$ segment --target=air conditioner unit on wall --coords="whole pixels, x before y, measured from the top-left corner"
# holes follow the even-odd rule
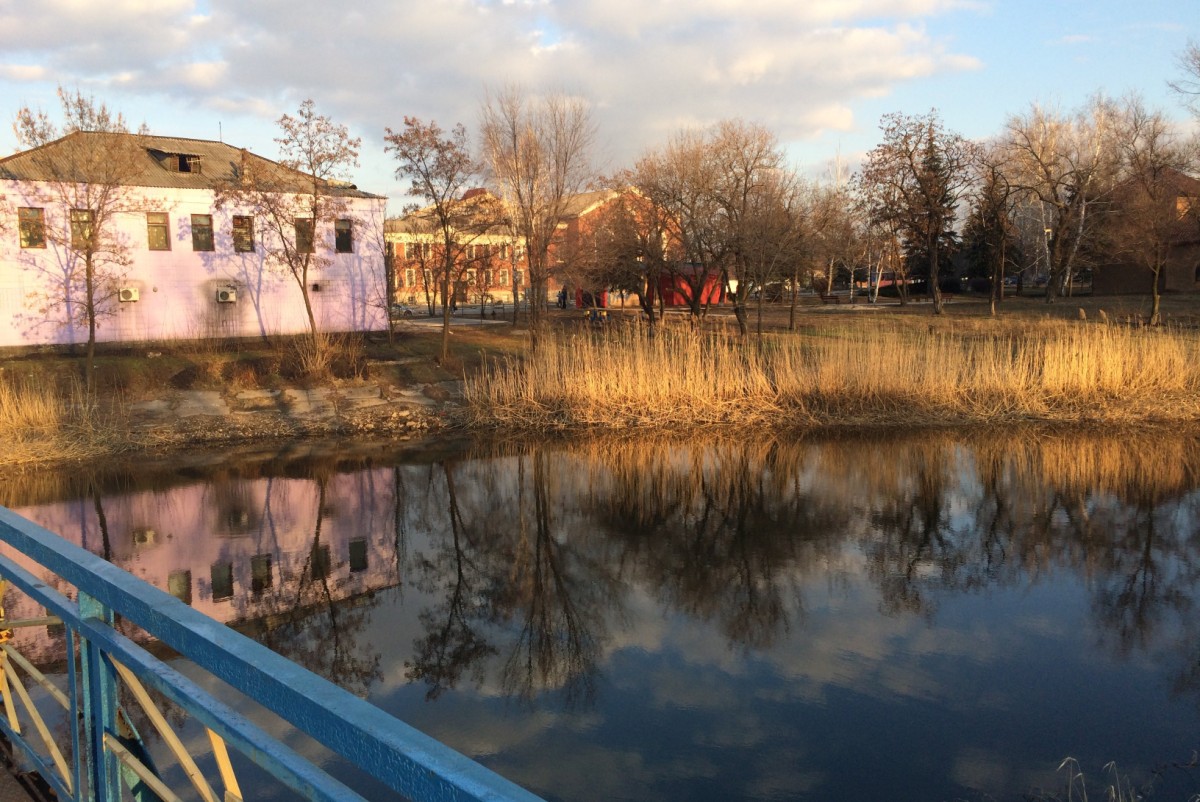
[[[235,288],[221,288],[217,290],[216,299],[219,303],[235,303],[237,299],[237,293]]]
[[[128,287],[118,289],[118,297],[120,302],[135,302],[139,300],[140,294],[138,288]]]

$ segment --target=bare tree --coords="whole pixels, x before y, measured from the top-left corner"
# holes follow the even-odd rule
[[[1048,273],[1046,297],[1048,303],[1067,289],[1079,256],[1096,232],[1106,198],[1112,187],[1118,160],[1113,143],[1113,110],[1110,102],[1097,96],[1084,108],[1069,116],[1034,105],[1027,113],[1009,118],[1005,135],[1010,183],[1040,208],[1045,238],[1043,243]]]
[[[714,276],[727,269],[732,246],[717,191],[719,168],[714,163],[709,131],[682,131],[661,148],[649,152],[636,163],[630,174],[632,183],[643,196],[660,211],[668,241],[675,245],[677,258],[667,262],[663,267],[673,281],[686,287],[691,314],[694,318],[700,316],[707,289]]]
[[[964,228],[964,246],[975,255],[986,270],[990,285],[989,308],[992,315],[996,315],[998,305],[1003,299],[1004,280],[1009,257],[1010,244],[1015,241],[1016,229],[1013,217],[1013,208],[1017,192],[1010,179],[1011,172],[1006,148],[994,143],[980,150],[979,157],[975,164],[975,187],[972,210]]]
[[[940,258],[952,230],[958,204],[970,186],[969,166],[974,158],[974,145],[957,134],[945,130],[936,112],[932,110],[923,116],[908,116],[897,113],[885,115],[881,122],[884,138],[882,143],[868,153],[862,169],[861,182],[877,200],[875,214],[893,219],[903,234],[910,253],[918,255],[927,262],[929,274],[929,292],[935,315],[943,311],[939,282]]]
[[[584,234],[581,250],[586,254],[577,267],[585,283],[592,287],[605,287],[635,295],[650,324],[655,322],[655,302],[661,302],[661,279],[678,255],[669,235],[669,227],[663,210],[632,187],[632,174],[626,171],[610,182],[616,194],[592,219],[594,223]]]
[[[442,360],[448,359],[451,305],[448,300],[467,269],[467,250],[470,244],[494,222],[484,202],[484,196],[463,197],[480,175],[483,167],[471,154],[465,128],[460,123],[447,133],[434,122],[425,123],[415,117],[405,117],[403,129],[397,132],[387,127],[385,137],[386,149],[398,162],[396,177],[411,180],[410,194],[425,199],[430,206],[412,215],[423,218],[435,246],[436,258],[429,263],[443,299]]]
[[[1182,183],[1192,181],[1185,173],[1196,165],[1192,153],[1183,145],[1161,111],[1148,109],[1139,97],[1131,97],[1122,104],[1117,122],[1118,140],[1122,164],[1122,177],[1114,193],[1114,212],[1107,229],[1113,252],[1148,275],[1152,300],[1149,325],[1158,325],[1161,317],[1161,287],[1168,261],[1174,246],[1194,236],[1196,211],[1191,204],[1179,205],[1179,197],[1189,195]]]
[[[567,217],[569,199],[584,190],[591,179],[589,158],[594,136],[594,129],[587,107],[581,100],[554,93],[534,100],[517,87],[511,86],[495,94],[489,92],[483,104],[481,118],[483,146],[512,235],[524,245],[531,297],[529,309],[531,329],[535,340],[542,323],[550,274],[554,266],[551,262],[551,248],[558,226]],[[520,297],[514,269],[514,301]]]
[[[263,236],[258,239],[264,249],[267,265],[294,280],[300,292],[309,325],[315,355],[327,351],[315,318],[310,290],[310,275],[331,263],[330,249],[321,247],[323,229],[331,228],[348,213],[348,199],[355,188],[345,180],[348,171],[357,165],[361,139],[350,137],[347,128],[316,112],[314,103],[310,98],[302,103],[295,117],[284,113],[277,122],[282,134],[274,140],[279,146],[280,158],[277,164],[243,152],[236,179],[216,189],[216,205],[234,207],[251,213]]]
[[[1200,42],[1190,39],[1184,50],[1179,57],[1179,66],[1183,74],[1182,78],[1168,82],[1170,88],[1183,97],[1184,101],[1195,114],[1200,116]]]
[[[902,229],[899,218],[889,211],[898,204],[898,194],[893,186],[864,182],[859,175],[854,182],[855,210],[862,220],[871,255],[869,260],[877,265],[875,272],[878,282],[885,280],[884,276],[890,274],[901,305],[906,305],[908,301],[909,285],[908,263],[903,257]]]
[[[755,330],[758,339],[762,339],[764,309],[769,289],[791,279],[793,300],[792,319],[794,323],[797,283],[794,278],[802,261],[809,236],[806,188],[794,171],[776,168],[761,178],[744,209],[741,221],[737,261],[738,291],[735,296],[735,313],[743,334],[747,331],[748,304],[753,295],[757,295]]]
[[[743,335],[748,332],[747,302],[752,288],[764,289],[768,282],[777,281],[784,261],[793,255],[800,233],[798,183],[796,176],[785,168],[783,155],[775,136],[764,127],[737,120],[724,120],[709,132],[709,163],[715,179],[713,188],[719,222],[723,225],[729,258],[720,265],[724,286],[731,287],[731,278],[737,277],[739,290],[735,295],[734,311]],[[761,304],[758,329],[761,335]]]
[[[89,392],[93,387],[97,320],[111,312],[110,304],[131,260],[127,243],[120,236],[115,222],[119,214],[139,209],[139,199],[132,180],[140,171],[146,154],[135,135],[130,133],[123,116],[88,96],[59,87],[57,93],[61,105],[62,121],[56,125],[45,112],[23,107],[18,111],[13,127],[19,145],[33,150],[28,155],[39,177],[27,201],[47,205],[66,219],[46,221],[40,208],[21,223],[23,241],[36,247],[52,246],[57,256],[55,271],[48,278],[49,286],[33,295],[40,316],[58,315],[58,324],[67,328],[88,327],[84,379]]]

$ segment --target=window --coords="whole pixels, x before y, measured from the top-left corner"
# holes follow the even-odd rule
[[[230,599],[233,595],[233,577],[232,562],[214,564],[211,568],[212,601],[218,601]]]
[[[500,269],[498,273],[498,285],[501,287],[509,287],[509,277],[508,270],[504,269]]]
[[[214,246],[212,216],[207,214],[191,214],[192,242],[194,251],[214,251]]]
[[[201,160],[199,156],[190,154],[170,154],[167,163],[168,169],[172,169],[177,172],[186,173],[201,173]]]
[[[22,248],[46,248],[45,237],[44,210],[40,208],[19,208],[19,222],[20,244]]]
[[[349,550],[349,562],[350,572],[355,573],[365,571],[368,567],[368,558],[367,543],[365,539],[355,539],[348,542]]]
[[[335,251],[338,253],[353,253],[352,222],[348,219],[339,219],[335,221]]]
[[[416,271],[410,267],[404,270],[404,286],[411,288],[416,287]]]
[[[509,246],[506,242],[498,246],[498,255],[500,259],[505,260],[509,260]]]
[[[170,250],[169,223],[168,214],[159,212],[150,212],[146,213],[148,249],[161,251]]]
[[[514,281],[514,285],[518,287],[523,286],[524,282],[523,270],[515,270],[513,273]]]
[[[1176,210],[1177,218],[1181,220],[1185,219],[1193,211],[1193,198],[1186,195],[1179,195],[1176,199]]]
[[[315,250],[315,232],[313,219],[309,218],[296,218],[294,222],[295,234],[295,243],[297,252],[302,253],[313,253]]]
[[[192,589],[191,585],[192,575],[190,570],[171,571],[168,577],[168,590],[171,595],[188,605],[192,605]]]
[[[273,585],[272,562],[271,554],[261,554],[251,557],[251,590],[256,596]]]
[[[70,214],[71,236],[71,247],[77,250],[86,250],[91,243],[93,231],[93,214],[91,210],[81,209],[72,209]]]
[[[232,234],[234,251],[240,253],[254,252],[253,227],[253,216],[238,216],[234,215],[232,219]]]
[[[331,568],[331,555],[330,546],[326,544],[320,544],[313,548],[311,556],[311,578],[315,580],[320,580],[328,578]]]

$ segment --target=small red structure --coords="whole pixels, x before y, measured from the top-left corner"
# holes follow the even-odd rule
[[[694,264],[676,269],[674,272],[662,274],[659,279],[659,290],[664,307],[691,306],[693,285],[702,268]],[[700,287],[700,305],[721,303],[724,299],[724,291],[718,271],[710,270],[704,278],[703,283]]]
[[[592,308],[608,308],[608,290],[603,290],[595,293],[581,289],[577,289],[575,293],[575,305],[577,309]]]

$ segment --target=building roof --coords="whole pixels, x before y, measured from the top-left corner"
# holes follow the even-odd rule
[[[467,191],[455,203],[453,214],[463,228],[472,228],[477,234],[488,233],[497,233],[503,228],[496,197],[484,189],[472,189]],[[385,220],[385,233],[428,234],[437,230],[438,224],[434,205],[409,211],[402,217]]]
[[[567,199],[564,212],[564,218],[575,218],[584,216],[605,203],[620,195],[618,191],[606,189],[577,194]]]
[[[95,154],[129,152],[129,166],[121,170],[119,183],[128,186],[189,189],[213,189],[224,183],[234,183],[245,173],[269,175],[282,192],[303,192],[312,186],[310,176],[226,143],[207,140],[122,133],[77,131],[41,146],[0,159],[0,180],[50,181],[77,180],[84,184],[108,179],[100,174],[104,167]],[[379,198],[347,182],[325,182],[332,194],[342,197]]]
[[[567,220],[583,217],[619,195],[617,191],[605,189],[573,195],[565,200],[563,219]],[[385,231],[391,233],[428,233],[433,217],[432,206],[410,211],[402,217],[389,219],[385,224]],[[477,214],[495,216],[496,210],[493,204],[497,202],[496,196],[485,189],[475,188],[465,192],[460,200],[475,210]]]

